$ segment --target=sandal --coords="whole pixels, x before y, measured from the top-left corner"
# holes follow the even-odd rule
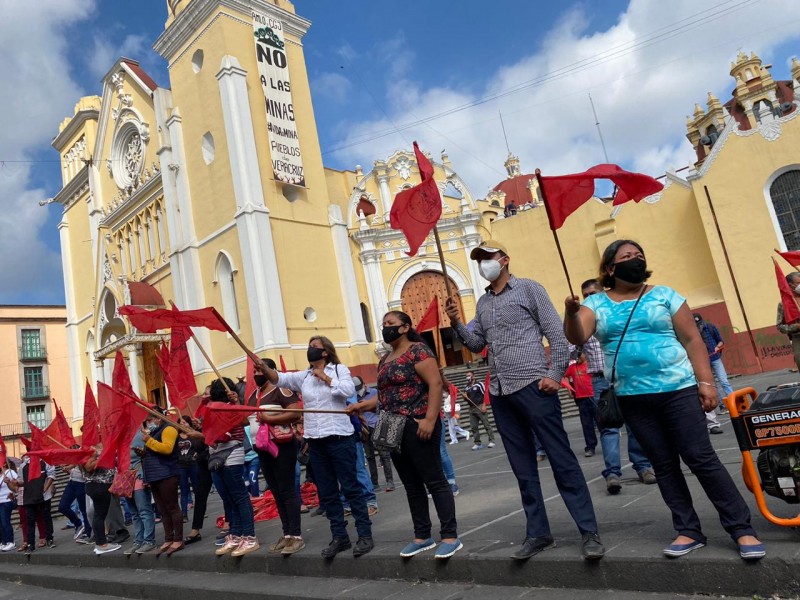
[[[172,546],[172,542],[166,542],[160,547],[156,553],[157,557],[161,555],[163,553],[168,551]]]
[[[44,548],[46,545],[46,540],[42,539],[39,539],[38,544],[37,543],[38,548]]]
[[[169,556],[179,551],[184,549],[185,545],[181,542],[178,546],[173,545],[166,551],[166,555]]]
[[[202,538],[200,531],[195,535],[190,535],[185,537],[183,541],[185,545],[191,544],[200,541]]]

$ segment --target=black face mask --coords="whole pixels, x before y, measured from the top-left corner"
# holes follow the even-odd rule
[[[267,376],[262,374],[256,374],[253,378],[256,385],[260,388],[264,386],[268,380]]]
[[[628,283],[635,284],[639,284],[644,282],[646,278],[647,265],[644,259],[636,257],[625,261],[614,264],[614,277],[622,280]]]
[[[310,363],[312,363],[323,359],[325,357],[323,355],[326,350],[314,347],[309,347],[307,350],[307,358]]]
[[[382,330],[382,337],[385,343],[391,343],[401,337],[402,334],[399,332],[400,326],[385,326]]]

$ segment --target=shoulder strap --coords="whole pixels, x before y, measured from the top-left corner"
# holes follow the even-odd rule
[[[645,285],[637,298],[636,302],[631,310],[616,349],[612,366],[611,380],[610,383],[613,388],[615,381],[615,369],[620,347],[628,328],[635,310],[638,304],[647,288],[647,285]]]

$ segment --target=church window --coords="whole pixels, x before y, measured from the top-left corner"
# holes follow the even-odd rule
[[[156,221],[159,244],[160,252],[164,255],[167,249],[166,240],[167,242],[164,227],[164,223],[163,212],[160,206],[159,207],[156,214]]]
[[[204,53],[202,49],[197,49],[192,56],[191,62],[193,71],[196,75],[198,73],[202,70],[204,59]]]
[[[372,329],[370,323],[370,318],[368,309],[365,303],[361,302],[360,305],[362,320],[364,328],[366,338],[367,342],[373,342],[373,338]]]
[[[155,242],[155,231],[150,213],[148,211],[146,225],[148,237],[149,247],[150,254],[151,260],[155,258],[157,250]]]
[[[210,132],[206,132],[203,136],[201,144],[201,150],[203,159],[206,165],[210,164],[214,161],[215,155],[215,144],[213,136]]]
[[[791,170],[777,177],[770,187],[769,194],[773,204],[774,210],[787,250],[800,250],[800,170]]]
[[[445,186],[443,195],[447,197],[458,199],[463,199],[463,195],[455,186],[452,181],[448,181]]]
[[[226,254],[220,252],[217,263],[217,280],[219,284],[222,299],[223,313],[225,319],[234,331],[238,331],[240,327],[239,320],[237,300],[234,277],[236,273],[231,264],[230,260]]]

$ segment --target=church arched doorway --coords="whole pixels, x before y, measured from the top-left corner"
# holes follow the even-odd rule
[[[470,360],[471,356],[469,350],[464,347],[449,325],[449,320],[444,309],[447,292],[444,278],[441,272],[433,271],[423,271],[414,275],[404,284],[401,294],[401,300],[402,310],[408,314],[415,325],[421,320],[434,297],[438,297],[439,305],[439,327],[422,333],[422,336],[439,357],[440,367],[460,365]],[[456,296],[462,321],[466,323],[460,299]],[[458,288],[454,281],[450,278],[451,289],[455,292]]]

